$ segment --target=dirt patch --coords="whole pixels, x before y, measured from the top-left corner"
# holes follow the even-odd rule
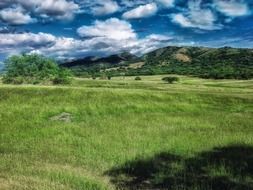
[[[72,118],[72,114],[66,112],[62,112],[64,113],[61,113],[50,118],[51,121],[59,121],[68,123],[72,122],[73,116]]]
[[[178,61],[187,62],[191,62],[191,58],[186,55],[181,53],[177,53],[175,56],[175,57]]]
[[[129,67],[130,68],[136,69],[141,68],[144,64],[145,66],[145,62],[138,62],[136,63],[130,64]]]
[[[1,178],[0,179],[0,190],[4,190],[11,189],[11,185],[9,181],[5,179]]]

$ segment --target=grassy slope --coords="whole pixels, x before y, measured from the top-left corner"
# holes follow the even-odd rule
[[[115,78],[111,81],[76,80],[71,87],[9,86],[0,85],[0,189],[113,189],[123,180],[110,174],[117,169],[116,173],[124,175],[127,180],[131,180],[130,177],[138,178],[138,172],[129,177],[124,171],[125,165],[141,172],[151,172],[133,162],[141,163],[147,160],[154,160],[159,153],[181,156],[174,164],[179,165],[183,159],[185,163],[199,154],[211,150],[215,147],[227,147],[233,144],[239,146],[253,146],[253,95],[253,81],[234,81],[230,80],[216,81],[182,77],[179,84],[169,85],[161,82],[161,76],[143,77],[143,81],[135,81],[131,78]],[[238,173],[236,177],[232,171],[227,171],[225,164],[223,169],[210,168],[209,176],[223,175],[230,176],[233,181],[244,184],[252,180],[252,172],[243,179]],[[63,112],[69,112],[74,116],[73,123],[51,122],[49,118]],[[159,180],[164,180],[160,171],[156,171],[155,178],[149,176],[144,180],[149,181],[147,187],[158,187]],[[126,182],[119,184],[132,188]],[[147,182],[139,181],[143,186]],[[242,176],[247,174],[240,170]],[[202,185],[196,184],[194,189]],[[212,165],[205,165],[206,169]],[[177,185],[171,185],[176,189]]]

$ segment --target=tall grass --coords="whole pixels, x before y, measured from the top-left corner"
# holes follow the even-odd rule
[[[181,158],[173,162],[172,177],[177,175],[177,169],[186,174],[191,172],[182,167],[192,158],[198,158],[204,152],[210,151],[215,148],[222,148],[234,145],[253,146],[253,97],[252,80],[238,83],[234,81],[215,81],[181,77],[180,83],[171,85],[163,83],[158,76],[152,77],[142,77],[143,81],[135,81],[131,78],[115,78],[111,81],[76,80],[72,86],[66,87],[20,86],[0,86],[0,189],[90,189],[141,188],[162,187],[154,186],[165,179],[159,175],[170,176],[165,172],[154,172],[156,177],[147,179],[149,184],[140,186],[134,185],[130,186],[125,184],[133,177],[139,179],[137,175],[129,176],[129,172],[117,172],[118,175],[124,175],[125,182],[119,183],[118,176],[113,176],[111,171],[127,168],[148,172],[147,167],[163,153],[177,156]],[[226,166],[226,161],[223,166],[217,168],[207,164],[202,165],[210,171],[209,176],[225,176],[232,180],[247,184],[253,180],[250,172],[243,180],[239,173],[236,177]],[[50,118],[64,112],[70,113],[73,117],[70,123],[49,120]],[[190,188],[201,188],[201,184],[197,183]],[[169,184],[166,188],[175,189],[179,187]],[[141,165],[146,160],[149,165]],[[241,176],[245,174],[242,169]],[[196,165],[196,162],[189,162]]]

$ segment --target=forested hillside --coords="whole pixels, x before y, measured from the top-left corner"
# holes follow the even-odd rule
[[[243,49],[226,47],[220,48],[190,47],[177,47],[171,46],[169,47],[162,48],[146,54],[139,58],[133,55],[127,53],[110,56],[106,58],[95,59],[88,58],[74,61],[74,62],[62,64],[64,66],[70,68],[78,75],[89,76],[94,75],[99,76],[103,75],[118,76],[123,74],[128,76],[135,75],[145,75],[168,74],[174,74],[198,76],[202,78],[227,79],[248,79],[253,78],[253,49]],[[138,63],[136,67],[132,65]]]

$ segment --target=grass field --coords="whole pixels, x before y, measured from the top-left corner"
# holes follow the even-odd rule
[[[76,79],[71,86],[22,86],[0,85],[0,189],[16,190],[15,189],[59,190],[70,189],[76,190],[115,189],[155,189],[234,190],[248,190],[253,189],[253,81],[217,80],[209,80],[187,77],[180,77],[180,83],[170,85],[161,81],[162,76],[148,76],[142,77],[142,81],[135,81],[134,77],[114,78],[110,81],[82,79]],[[71,123],[49,119],[65,112],[71,114]]]

